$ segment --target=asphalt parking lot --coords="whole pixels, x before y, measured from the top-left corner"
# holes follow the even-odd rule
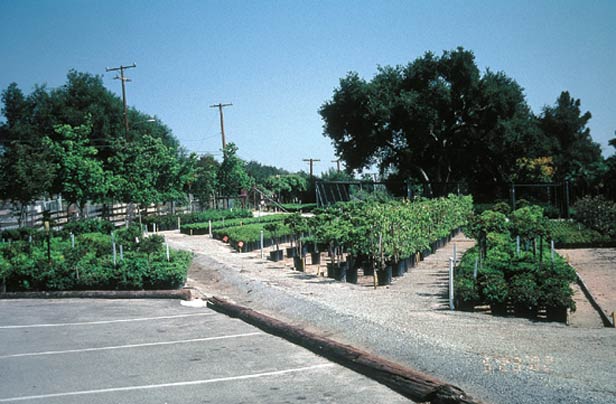
[[[377,402],[400,403],[409,401],[378,383],[283,340],[265,333],[249,325],[206,308],[186,307],[177,300],[98,300],[67,299],[63,300],[0,300],[0,403],[37,403],[66,404],[87,402],[91,404],[152,403],[318,403],[327,402],[360,404]]]

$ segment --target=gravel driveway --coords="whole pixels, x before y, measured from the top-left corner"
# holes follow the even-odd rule
[[[612,381],[616,370],[616,333],[614,329],[590,329],[569,327],[558,323],[535,322],[523,319],[494,317],[481,313],[452,312],[418,303],[419,296],[413,294],[413,280],[422,275],[426,261],[390,286],[375,290],[366,284],[354,285],[336,282],[325,278],[293,271],[289,265],[261,260],[258,253],[235,253],[227,246],[206,236],[185,236],[173,231],[164,234],[172,247],[190,250],[197,254],[189,275],[191,285],[210,295],[220,295],[279,319],[290,322],[435,376],[460,387],[473,396],[491,403],[616,403],[616,384]],[[429,258],[432,265],[447,265],[452,246],[447,246]],[[459,237],[455,241],[462,246],[465,240]]]

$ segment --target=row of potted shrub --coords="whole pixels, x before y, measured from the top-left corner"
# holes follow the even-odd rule
[[[567,309],[575,310],[575,303],[572,298],[573,294],[570,284],[576,280],[575,271],[550,247],[549,226],[541,208],[537,206],[529,206],[514,211],[508,216],[501,212],[489,210],[470,218],[466,233],[476,239],[477,245],[466,252],[456,269],[455,278],[455,287],[456,307],[460,309],[471,309],[479,305],[489,305],[494,314],[512,313],[521,316],[537,317],[540,312],[544,312],[551,319],[562,321],[566,319]]]
[[[285,220],[293,235],[303,244],[313,244],[316,251],[327,251],[331,261],[328,265],[328,276],[341,280],[356,282],[358,269],[363,269],[364,275],[373,275],[376,269],[379,284],[390,284],[392,276],[402,276],[411,266],[447,242],[452,236],[465,222],[472,209],[472,199],[468,196],[456,196],[452,195],[446,198],[381,202],[371,201],[361,201],[338,204],[323,210],[317,210],[315,216],[310,218],[302,218],[298,215],[291,215]]]
[[[262,224],[281,221],[288,215],[284,214],[276,214],[272,215],[267,215],[259,217],[253,217],[226,219],[208,222],[202,222],[190,224],[181,227],[181,232],[190,235],[199,235],[208,234],[211,226],[213,234],[215,230],[218,233],[224,233],[226,229],[261,223]]]
[[[0,283],[6,291],[95,290],[173,289],[181,287],[185,282],[192,255],[186,252],[170,250],[168,260],[162,236],[152,235],[143,239],[138,225],[114,231],[113,236],[116,246],[115,265],[113,254],[113,243],[111,234],[93,233],[85,233],[72,237],[59,234],[49,237],[43,232],[31,241],[15,241],[0,243]]]

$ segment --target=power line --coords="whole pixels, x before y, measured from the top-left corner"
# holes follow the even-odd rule
[[[128,122],[127,106],[126,95],[125,83],[132,81],[124,76],[124,70],[131,68],[135,68],[137,64],[133,63],[134,64],[126,66],[122,65],[118,67],[110,68],[106,68],[106,72],[115,71],[120,71],[120,75],[113,78],[121,80],[122,88],[122,95],[124,110],[125,136],[128,136],[129,127]]]
[[[219,109],[220,121],[221,130],[222,144],[222,148],[225,149],[226,145],[224,127],[223,108],[228,106],[232,106],[234,104],[230,103],[225,104],[220,103],[216,104],[210,105],[210,108],[217,108]]]

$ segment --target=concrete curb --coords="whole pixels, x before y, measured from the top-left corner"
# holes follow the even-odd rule
[[[407,398],[417,402],[436,404],[481,404],[482,402],[474,399],[455,386],[448,384],[433,377],[403,366],[366,352],[304,330],[247,308],[216,297],[208,299],[207,306],[216,311],[244,321],[266,332],[288,340],[332,361],[342,365],[385,385]]]
[[[191,300],[192,296],[191,289],[181,289],[179,290],[156,290],[126,291],[61,291],[39,292],[20,292],[0,293],[0,299],[49,299],[72,298],[95,299],[176,299]]]
[[[590,291],[580,274],[576,271],[576,276],[578,284],[593,307],[599,314],[605,327],[616,327],[612,322],[608,316],[602,309],[595,298]]]

